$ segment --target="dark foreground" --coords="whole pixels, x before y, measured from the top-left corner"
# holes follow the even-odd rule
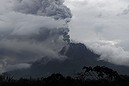
[[[22,78],[15,80],[17,79],[13,79],[13,76],[8,76],[4,74],[3,73],[0,77],[0,86],[129,86],[129,76],[124,75],[120,75],[115,71],[107,67],[103,66],[97,66],[95,67],[83,67],[82,71],[78,73],[73,76],[63,76],[63,75],[59,73],[53,74],[52,75],[45,78],[41,77],[41,78],[34,79],[30,77],[31,78],[25,79],[26,78]]]

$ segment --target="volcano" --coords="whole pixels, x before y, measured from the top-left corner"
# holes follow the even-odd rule
[[[16,78],[25,77],[31,77],[29,76],[37,78],[38,77],[47,76],[53,73],[60,73],[66,75],[73,75],[80,71],[81,71],[82,67],[85,66],[98,66],[96,65],[102,66],[106,66],[113,69],[114,70],[118,71],[119,74],[124,74],[129,75],[129,67],[118,65],[117,65],[107,62],[100,60],[99,59],[100,55],[98,55],[93,52],[87,48],[84,44],[80,43],[70,43],[69,46],[70,44],[69,48],[65,54],[66,58],[62,60],[56,59],[51,59],[51,60],[46,57],[42,58],[42,60],[37,61],[33,63],[31,67],[27,69],[21,69],[8,72],[8,73],[12,75]],[[64,50],[62,49],[61,53],[64,53]]]

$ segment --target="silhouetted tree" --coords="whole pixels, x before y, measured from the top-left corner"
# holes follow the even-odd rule
[[[28,78],[21,78],[17,80],[14,80],[12,75],[10,78],[10,76],[4,75],[5,74],[0,75],[0,86],[129,86],[129,76],[125,75],[120,75],[115,71],[110,68],[103,66],[96,66],[94,67],[83,67],[82,72],[78,73],[79,78],[73,78],[70,76],[66,76],[65,78],[62,74],[58,73],[55,73],[45,78],[39,78],[35,79],[31,77],[27,79]],[[92,76],[96,75],[100,78],[97,79],[89,78],[89,76],[93,75]],[[92,75],[89,75],[90,74]],[[121,78],[118,78],[119,77]]]

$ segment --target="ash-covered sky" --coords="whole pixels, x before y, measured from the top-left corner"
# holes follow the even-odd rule
[[[58,53],[63,47],[67,45],[70,39],[69,38],[69,33],[68,35],[69,30],[68,23],[69,23],[72,16],[71,13],[70,9],[66,7],[63,3],[64,3],[64,0],[0,0],[0,72],[9,71],[15,69],[23,68],[27,68],[31,66],[32,63],[43,58],[45,56],[53,58],[64,59],[64,56],[59,56]]]
[[[79,41],[85,43],[89,49],[96,53],[101,55],[100,60],[105,60],[116,64],[129,66],[129,38],[128,40],[129,34],[129,26],[128,22],[129,14],[129,0],[64,0],[49,0],[0,0],[0,72],[8,71],[21,68],[26,68],[30,67],[32,63],[38,60],[42,59],[42,57],[46,56],[61,59],[65,58],[63,56],[59,56],[58,53],[62,48],[68,44],[69,40],[69,32],[70,34],[71,40]]]
[[[72,21],[69,23],[70,29],[71,38],[75,40],[82,41],[80,42],[86,43],[87,46],[96,53],[101,55],[100,59],[103,60],[105,60],[116,64],[129,66],[129,24],[129,0],[66,0],[65,4],[71,9],[73,16]]]

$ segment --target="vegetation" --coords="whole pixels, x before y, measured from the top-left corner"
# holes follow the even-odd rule
[[[0,86],[129,86],[129,76],[124,75],[120,75],[115,71],[107,67],[103,66],[97,66],[93,67],[83,67],[82,72],[75,74],[76,75],[72,77],[70,76],[63,76],[62,74],[58,73],[55,74],[55,73],[51,75],[46,78],[43,77],[41,78],[34,79],[30,77],[29,79],[21,78],[17,80],[13,79],[13,76],[9,76],[11,77],[5,75],[5,74],[0,75]]]

